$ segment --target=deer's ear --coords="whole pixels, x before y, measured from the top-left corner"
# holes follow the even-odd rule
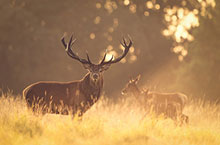
[[[89,64],[83,64],[83,67],[86,69],[90,69],[91,65]]]
[[[111,64],[107,64],[103,66],[102,65],[102,69],[101,67],[102,71],[106,71],[108,68],[109,70],[109,68]]]
[[[140,73],[135,79],[134,81],[136,85],[139,80],[141,76]]]

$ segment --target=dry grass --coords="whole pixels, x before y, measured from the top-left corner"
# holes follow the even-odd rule
[[[99,100],[97,104],[90,109],[84,116],[83,120],[79,121],[68,116],[49,114],[42,116],[38,115],[38,116],[32,114],[26,107],[25,101],[21,98],[13,99],[14,97],[9,95],[8,97],[2,96],[0,99],[0,145],[83,145],[112,145],[116,144],[125,145],[186,145],[220,145],[220,105],[215,104],[202,101],[191,101],[183,112],[189,116],[190,120],[190,124],[186,126],[176,126],[172,120],[147,116],[143,118],[144,111],[140,108],[138,104],[126,100],[116,103],[112,103],[103,99]]]

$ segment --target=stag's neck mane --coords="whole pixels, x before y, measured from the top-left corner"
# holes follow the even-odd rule
[[[91,90],[89,89],[98,90],[102,90],[103,86],[103,78],[101,75],[100,78],[97,82],[93,82],[91,78],[90,79],[90,75],[88,72],[82,80],[82,87],[83,89],[87,89]]]
[[[91,77],[90,79],[90,74],[88,73],[81,81],[80,89],[83,93],[86,97],[87,95],[86,99],[87,101],[85,102],[89,102],[90,106],[91,105],[97,101],[100,97],[102,91],[103,85],[103,78],[101,77],[97,82],[97,83],[92,82]]]

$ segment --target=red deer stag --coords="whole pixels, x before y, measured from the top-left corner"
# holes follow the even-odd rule
[[[155,113],[159,115],[159,114],[163,114],[168,117],[175,120],[179,118],[181,124],[185,122],[186,124],[188,121],[188,116],[187,116],[182,113],[183,111],[183,109],[187,101],[187,96],[181,93],[165,93],[149,92],[148,90],[144,91],[142,91],[138,88],[137,84],[139,79],[140,79],[140,75],[135,79],[130,80],[128,84],[127,83],[125,87],[122,91],[122,94],[125,95],[131,95],[133,96],[146,105],[148,106],[146,107],[151,107]]]
[[[65,114],[69,114],[69,109],[73,115],[77,114],[81,117],[100,97],[103,86],[103,72],[109,68],[111,64],[119,62],[123,58],[125,57],[129,50],[133,42],[129,38],[129,43],[128,46],[124,38],[121,44],[125,49],[123,53],[120,57],[113,59],[113,55],[110,60],[106,61],[105,62],[106,54],[104,56],[102,60],[99,64],[93,64],[90,60],[88,53],[87,56],[87,60],[79,57],[78,55],[73,52],[71,48],[74,43],[76,39],[73,40],[71,35],[70,42],[66,44],[63,36],[62,42],[68,55],[75,60],[79,61],[90,73],[86,74],[82,80],[67,82],[38,82],[31,85],[24,89],[23,94],[26,100],[28,107],[32,108],[35,113],[40,107],[43,114],[48,113]],[[58,106],[63,106],[61,111]]]

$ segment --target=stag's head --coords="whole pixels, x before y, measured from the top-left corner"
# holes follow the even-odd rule
[[[121,93],[123,94],[121,95],[127,95],[131,94],[135,95],[135,96],[140,94],[140,90],[138,89],[137,84],[140,78],[140,75],[138,75],[135,79],[131,79],[126,85],[124,89],[123,89]]]
[[[110,60],[106,61],[106,52],[103,58],[99,64],[96,64],[92,63],[89,57],[88,53],[86,53],[87,59],[80,58],[77,54],[72,51],[72,48],[71,48],[76,40],[75,38],[74,41],[72,36],[71,36],[70,40],[67,44],[64,39],[63,37],[62,40],[61,40],[63,44],[68,55],[72,58],[81,62],[85,69],[87,69],[89,71],[91,80],[95,82],[96,82],[102,77],[102,73],[109,68],[111,64],[119,62],[122,59],[126,56],[132,44],[132,42],[129,38],[129,42],[128,46],[124,38],[123,37],[123,42],[122,40],[121,45],[125,48],[123,54],[119,57],[114,59],[113,55]]]

